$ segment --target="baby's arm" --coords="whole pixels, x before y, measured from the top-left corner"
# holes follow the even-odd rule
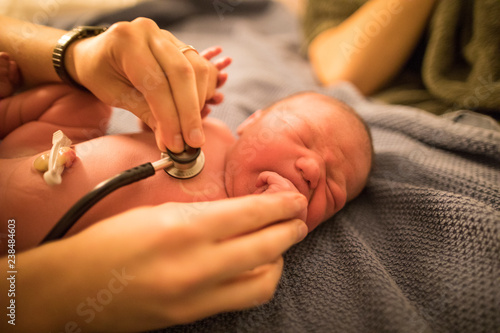
[[[0,137],[2,141],[0,145],[0,156],[8,158],[31,154],[50,149],[52,133],[60,129],[75,143],[88,140],[105,134],[107,124],[110,114],[110,109],[90,94],[62,84],[53,84],[35,88],[7,98],[0,100],[0,116],[3,120],[0,126]]]

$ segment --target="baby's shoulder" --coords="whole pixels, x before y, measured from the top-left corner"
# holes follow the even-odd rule
[[[203,120],[203,124],[204,130],[206,136],[217,137],[225,141],[232,141],[235,139],[231,131],[226,124],[222,121],[218,119],[208,117]]]

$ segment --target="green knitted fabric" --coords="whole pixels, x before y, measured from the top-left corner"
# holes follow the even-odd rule
[[[489,114],[498,119],[500,115],[500,0],[482,0],[478,1],[468,0],[459,1],[453,0],[440,0],[434,10],[427,31],[415,53],[401,73],[386,87],[374,96],[379,99],[392,104],[412,105],[437,114],[459,109],[468,109]],[[304,28],[306,43],[310,43],[318,34],[339,24],[366,2],[362,0],[310,0],[304,20]]]
[[[306,41],[308,45],[317,35],[326,30],[334,27],[338,25],[363,5],[368,0],[308,0],[308,4],[306,8],[306,13],[304,17],[304,24],[303,24]]]

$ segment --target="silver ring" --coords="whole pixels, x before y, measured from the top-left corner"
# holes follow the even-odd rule
[[[191,45],[186,45],[180,48],[179,49],[180,52],[183,53],[187,52],[187,51],[191,50],[197,53],[198,54],[199,54],[197,50]]]

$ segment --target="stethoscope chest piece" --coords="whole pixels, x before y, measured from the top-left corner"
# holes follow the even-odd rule
[[[187,179],[192,178],[199,174],[202,170],[204,166],[205,162],[205,157],[203,153],[200,148],[192,148],[186,145],[186,149],[180,153],[174,153],[170,151],[160,153],[162,158],[170,157],[173,162],[173,164],[164,168],[165,172],[171,176],[175,178],[182,179]]]

